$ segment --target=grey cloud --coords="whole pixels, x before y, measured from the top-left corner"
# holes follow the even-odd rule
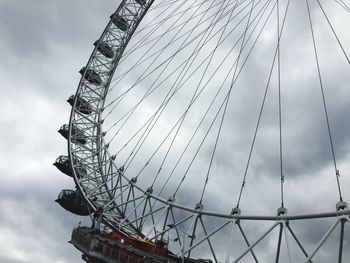
[[[89,218],[82,218],[66,212],[54,201],[62,188],[74,189],[73,180],[58,172],[52,164],[57,156],[67,152],[67,143],[57,132],[58,128],[69,120],[70,108],[65,101],[70,94],[74,93],[79,80],[78,71],[86,62],[93,47],[92,43],[100,34],[117,4],[113,1],[102,3],[95,1],[7,1],[0,1],[0,50],[1,56],[0,69],[2,114],[0,114],[1,131],[0,152],[1,163],[0,192],[0,210],[1,238],[0,261],[8,263],[13,262],[81,262],[81,253],[68,243],[72,229],[81,221],[86,225],[90,224]],[[86,5],[92,8],[85,10]]]

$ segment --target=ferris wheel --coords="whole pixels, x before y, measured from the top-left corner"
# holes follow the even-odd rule
[[[77,214],[99,216],[98,230],[107,235],[98,238],[107,244],[107,236],[121,246],[137,247],[137,242],[151,243],[163,248],[160,259],[145,260],[145,256],[137,262],[343,262],[350,260],[349,233],[348,186],[346,152],[342,131],[350,127],[345,120],[347,103],[350,63],[349,57],[350,39],[346,27],[350,21],[350,5],[344,0],[327,1],[315,0],[296,1],[284,0],[203,0],[199,1],[167,0],[123,0],[110,19],[99,39],[93,43],[95,47],[87,63],[80,71],[82,77],[75,95],[70,96],[68,102],[72,107],[69,123],[62,126],[59,131],[68,140],[68,156],[61,156],[54,162],[58,169],[75,179],[76,190],[62,190],[57,201],[66,209]],[[132,262],[113,258],[111,249],[110,257],[98,258],[104,262]],[[95,262],[94,257],[86,252],[87,262]]]

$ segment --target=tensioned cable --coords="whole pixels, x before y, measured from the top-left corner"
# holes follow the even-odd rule
[[[158,53],[157,57],[150,63],[146,69],[138,78],[135,82],[130,89],[131,89],[141,82],[148,69],[150,69],[152,65],[169,46],[169,45],[174,39],[181,30],[190,20],[189,18],[172,38],[168,43],[167,45],[162,48],[160,53]],[[156,79],[153,83],[148,89],[146,93],[141,100],[137,103],[136,107],[132,108],[130,111],[130,115],[129,115],[124,123],[129,119],[136,108],[142,101],[146,96],[156,82],[160,77],[165,70],[169,65],[174,58],[176,56],[172,56],[167,62],[166,66],[163,68],[162,72],[158,75]],[[190,35],[190,33],[182,43],[181,48],[187,40]],[[116,106],[115,105],[106,117],[114,110]],[[201,5],[200,5],[195,12],[196,13],[201,7]],[[192,33],[196,27],[196,26],[192,29]],[[153,71],[149,73],[150,75]],[[119,121],[115,122],[118,123],[118,122]],[[147,74],[146,77],[148,76]]]
[[[284,207],[284,185],[283,164],[283,156],[282,135],[282,115],[281,94],[281,69],[280,48],[280,9],[279,0],[277,2],[277,60],[278,82],[278,107],[279,129],[279,147],[280,169],[280,180],[281,202],[281,207]]]
[[[132,109],[121,118],[119,118],[121,119],[117,121],[114,125],[116,125],[119,121],[125,117],[136,108],[134,106]],[[171,55],[170,59],[173,58]],[[169,59],[165,60],[168,61],[169,61]],[[175,72],[178,68],[174,71]],[[149,95],[147,94],[148,95],[144,97],[146,97]],[[136,105],[137,106],[139,103]],[[152,90],[151,92],[153,92]]]
[[[204,3],[196,4],[195,3],[197,2],[193,2],[192,5],[178,13],[175,13],[187,2],[183,1],[182,1],[181,5],[177,7],[169,14],[164,18],[156,23],[150,25],[150,26],[154,26],[156,27],[151,30],[151,32],[147,32],[147,36],[143,37],[138,41],[131,46],[129,48],[123,55],[119,63],[121,63],[135,51],[144,45],[144,44],[157,30],[163,26],[164,22],[165,22],[178,16],[180,16],[184,15],[192,9],[196,7],[200,6]],[[162,37],[172,30],[171,29],[175,27],[176,23],[173,23],[171,27],[161,34],[160,37]],[[138,33],[133,35],[134,39],[139,33],[143,31],[149,27],[147,24],[144,28],[142,28],[135,33]],[[155,20],[164,14],[160,13],[157,17],[153,18]],[[118,80],[119,76],[117,76],[115,81]],[[195,17],[191,16],[191,20]],[[152,40],[148,42],[148,43],[152,41]]]
[[[241,68],[237,75],[237,76],[236,80],[240,74],[241,73],[244,66],[247,61],[249,56],[254,48],[257,41],[260,37],[262,32],[266,25],[273,11],[276,4],[275,4],[272,9],[267,18],[263,26],[253,44],[253,45],[249,51],[247,56],[243,63]],[[174,195],[173,196],[177,195],[176,194],[179,190],[186,177],[186,172],[185,174],[182,178],[178,186],[175,191]],[[268,6],[267,4],[265,11],[266,11]],[[269,3],[270,3],[270,1],[266,2]],[[232,67],[231,69],[233,69],[233,64]],[[228,76],[227,74],[226,79]],[[229,74],[231,72],[230,70]],[[262,19],[262,16],[261,17]],[[177,163],[178,165],[178,162]]]
[[[175,197],[180,187],[180,186],[185,179],[193,163],[197,156],[205,141],[216,120],[224,105],[224,102],[222,102],[219,109],[218,110],[213,119],[204,136],[192,159],[190,163],[186,169],[185,173],[173,196]],[[224,100],[225,101],[227,97],[227,95]]]
[[[145,62],[149,59],[161,52],[163,48],[162,48],[158,50],[151,55],[140,62],[136,64],[133,65],[130,70],[140,65]],[[188,34],[193,29],[189,29],[189,30],[183,33],[183,34],[176,38],[171,42],[168,43],[171,44],[182,38],[184,36]],[[198,26],[204,23],[214,16],[216,15],[214,14],[202,21]],[[174,27],[169,31],[171,31],[175,29],[179,26],[184,24],[186,21]],[[198,37],[205,32],[205,30],[201,32],[192,40],[198,39],[196,38]],[[122,77],[128,72],[125,72],[118,76]],[[243,0],[239,3],[241,4],[248,0]],[[197,15],[196,16],[192,16],[190,19],[191,21],[194,17],[198,16]],[[117,76],[117,82],[119,82],[120,81]],[[158,37],[162,37],[165,35],[163,34]],[[116,87],[114,86],[118,83],[115,83],[113,87]],[[241,9],[243,11],[245,7]],[[229,13],[228,11],[226,15]],[[187,46],[186,44],[185,48]],[[190,41],[189,44],[191,43]]]
[[[187,82],[190,78],[200,67],[199,65],[191,74],[184,82]],[[152,118],[150,118],[135,134],[139,133],[141,129],[142,130],[144,127],[144,125],[148,123]],[[210,54],[200,63],[198,64],[201,65],[209,58],[211,54]],[[233,28],[231,32],[233,32],[234,29]],[[166,102],[166,104],[169,100],[169,99]],[[128,141],[130,142],[130,141],[132,138]],[[206,86],[208,84],[207,82]],[[227,38],[226,36],[225,38]],[[180,68],[179,66],[178,68]],[[223,44],[223,41],[222,42]],[[231,51],[232,53],[232,50]]]
[[[147,35],[144,39],[140,40],[136,43],[125,53],[124,54],[122,60],[124,60],[124,58],[125,54],[129,55],[129,53],[133,52],[137,49],[161,37],[163,37],[164,33],[160,35],[155,37],[147,42],[144,41],[148,39],[165,23],[163,22],[165,22],[170,19],[170,15],[172,15],[171,19],[172,18],[176,16],[181,16],[189,9],[191,9],[198,6],[199,4],[191,6],[189,8],[185,10],[181,10],[181,12],[173,14],[169,14],[168,17],[164,18],[160,21],[158,21],[153,25],[157,25],[158,26],[149,33]],[[223,2],[227,1],[225,0],[220,1],[222,2],[216,2],[216,4],[212,5],[210,9],[214,8],[219,5]],[[172,31],[178,27],[182,25],[183,24],[178,24],[167,32],[168,33]],[[203,12],[198,14],[194,16],[192,16],[191,20],[201,15],[204,11]],[[211,17],[216,15],[216,13],[215,13],[209,17],[205,20],[204,19],[203,23],[211,18]],[[246,1],[247,0],[241,0],[239,5],[240,5]],[[234,1],[234,3],[229,2],[229,6],[239,1]],[[118,77],[120,77],[121,73]]]
[[[322,12],[326,19],[328,24],[330,27],[338,43],[338,44],[342,50],[343,53],[345,57],[349,64],[350,64],[350,61],[348,56],[342,44],[339,39],[339,38],[332,25],[326,13],[319,0],[317,0],[318,4],[320,7],[322,11]]]
[[[175,3],[180,1],[182,0],[176,0],[174,1],[164,1],[160,2],[157,4],[153,3],[147,12],[148,15],[151,14],[158,9],[164,8],[167,6],[171,6],[171,7],[175,6]],[[152,22],[155,20],[156,20],[163,15],[164,15],[164,11],[163,13],[162,10],[158,10],[158,14],[154,18],[153,20],[144,25],[141,25],[139,29],[135,32],[134,36],[140,33],[145,30],[146,30],[155,25],[157,24]],[[180,5],[181,6],[185,3],[181,2]],[[170,8],[166,8],[167,10]],[[179,7],[175,8],[178,9]]]
[[[105,118],[112,113],[113,110],[121,103],[122,99],[126,96],[128,92],[132,90],[135,86],[133,86],[113,100],[107,105],[104,107],[106,108],[112,105],[113,105],[113,107],[110,111]],[[119,74],[120,78],[119,80],[117,76],[118,81],[109,89],[108,93],[110,93],[119,83],[127,73],[134,69],[138,66],[145,62],[148,58],[138,63],[147,53],[146,51],[143,56],[129,69],[125,72],[120,75]],[[192,20],[193,19],[201,14],[202,14],[206,11],[203,12],[195,16],[192,16]],[[180,26],[187,22],[186,21],[179,25],[173,28],[174,29],[175,29],[179,26]],[[183,34],[182,35],[182,36],[186,35],[189,31],[188,31]],[[163,35],[159,36],[161,37],[165,36]],[[117,101],[118,101],[118,103],[114,103]],[[181,36],[178,38],[177,39],[181,38]],[[205,20],[205,21],[209,19],[209,18]],[[156,54],[155,52],[154,56]],[[201,24],[204,22],[200,23]],[[223,0],[225,1],[227,0]]]
[[[163,49],[159,49],[161,50],[158,50],[148,57],[141,61],[140,60],[149,52],[145,52],[144,54],[137,62],[133,64],[133,66],[118,76],[112,81],[114,82],[116,81],[112,87],[109,91],[109,92],[113,90],[125,75],[132,70],[144,63],[149,59],[158,54]],[[174,39],[171,43],[167,43],[170,44],[174,42],[175,42],[190,32],[192,29],[189,30],[183,33],[178,37]],[[185,21],[180,24],[173,27],[168,31],[168,33],[173,30],[174,30],[178,27],[183,25],[183,24],[188,22],[186,21]],[[201,22],[198,26],[202,25],[204,23],[214,16],[216,15],[214,14]],[[189,21],[195,18],[207,11],[203,11],[203,12],[197,15],[191,17]],[[107,107],[112,104],[113,104],[114,101],[118,100],[120,96],[119,96],[111,102],[105,107]],[[239,5],[240,5],[246,1],[247,0],[242,0]],[[165,36],[164,32],[163,34],[158,37],[161,38]],[[197,37],[201,35],[204,31],[202,31]],[[245,7],[241,9],[243,11]],[[152,41],[155,40],[154,38]],[[224,0],[222,1],[227,1],[225,0]],[[194,40],[196,39],[195,37]]]
[[[145,70],[138,78],[135,82],[128,90],[128,91],[133,89],[138,83],[146,73],[147,71],[151,66],[164,51],[167,48],[172,44],[177,35],[181,33],[181,30],[191,21],[193,14],[190,18],[185,21],[181,27],[177,32],[167,44],[166,46],[156,52],[151,56],[146,59],[153,57],[153,55],[157,55],[156,57],[149,65]],[[151,46],[140,59],[142,59],[154,46],[160,39],[158,39],[158,41]],[[119,81],[118,81],[111,87],[109,92],[113,90],[119,83]],[[204,3],[206,1],[203,1],[197,8],[194,13],[196,13]],[[117,103],[107,115],[106,117],[113,111],[118,104]],[[115,100],[112,101],[112,102],[108,104],[105,108],[115,102]],[[170,28],[171,28],[176,25],[177,21],[176,22],[172,24]],[[127,73],[135,67],[135,64],[130,70],[125,73]],[[165,36],[168,30],[161,36]],[[187,9],[185,13],[189,11],[191,9]],[[185,2],[181,3],[184,4],[184,3]],[[160,24],[159,27],[161,26]],[[147,74],[146,77],[148,76]]]
[[[196,97],[194,101],[197,99],[200,94],[208,84],[210,80],[215,74],[220,67],[218,67],[216,71],[213,73],[211,78],[210,78],[202,89]],[[260,21],[263,15],[267,9],[268,5],[267,6],[268,1],[262,8],[259,12],[259,14],[262,10],[263,11],[260,18],[259,17],[259,21]],[[222,65],[223,65],[223,62],[227,59],[227,55],[224,60],[219,64]],[[233,51],[234,47],[235,46],[233,46],[229,53],[229,54]],[[259,22],[258,22],[256,26],[254,27],[253,31],[254,31]],[[202,63],[198,63],[201,65],[205,60],[207,60],[208,56]],[[141,130],[141,128],[144,128],[142,127],[141,127],[137,133]],[[253,19],[254,21],[258,15]],[[194,72],[199,68],[198,66],[197,68]],[[190,78],[189,76],[186,81]],[[132,138],[128,141],[130,142],[130,141]],[[265,9],[264,7],[265,5]]]
[[[148,165],[148,162],[145,164]]]
[[[131,159],[129,163],[129,165],[127,165],[127,168],[135,157],[139,150],[143,144],[147,137],[150,133],[154,126],[157,120],[158,120],[161,114],[164,110],[164,107],[163,109],[159,115],[158,116],[156,120],[156,121],[154,121],[152,126],[147,133],[148,133],[144,138],[142,143],[140,145],[136,151],[134,155]],[[184,45],[190,36],[192,34],[189,34],[187,38],[183,42],[180,48],[181,48],[183,44]],[[200,19],[197,23],[197,25],[199,24],[201,20]],[[168,66],[169,65],[172,60],[169,60]],[[191,33],[193,32],[196,27],[196,25],[193,29],[193,31]],[[176,55],[172,56],[172,58],[176,57],[174,56]],[[126,161],[127,163],[128,161],[129,157]],[[175,55],[177,53],[176,51]],[[159,73],[162,74],[162,73],[163,72]],[[173,85],[172,89],[174,87]],[[201,18],[202,19],[204,16]],[[174,93],[173,94],[174,96]],[[146,164],[147,166],[147,163]]]
[[[335,0],[335,2],[339,5],[346,11],[350,13],[350,7],[342,0]]]
[[[211,8],[208,8],[202,12],[198,14],[196,14],[198,10],[182,23],[178,24],[181,20],[179,19],[175,20],[167,30],[163,32],[158,36],[146,42],[154,33],[159,32],[156,30],[164,28],[164,22],[165,22],[173,18],[178,14],[174,13],[187,2],[183,1],[181,5],[166,17],[150,32],[146,36],[136,43],[129,49],[124,53],[121,59],[121,63],[132,53],[151,42],[156,41],[149,49],[149,50],[144,53],[129,69],[115,77],[113,81],[114,85],[112,86],[114,87],[121,81],[129,71],[140,65],[149,59],[158,54],[162,49],[156,51],[150,56],[143,60],[142,60],[155,45],[163,38],[169,33],[178,28],[181,27],[176,35],[181,33],[180,37],[174,37],[172,41],[167,44],[169,45],[175,42],[180,39],[192,30],[189,30],[184,33],[182,32],[182,28],[186,25],[192,20],[193,20],[202,14],[208,12]],[[180,10],[180,15],[183,16],[187,13],[192,9],[196,7],[200,7],[209,0],[205,0],[200,3],[195,5],[196,2],[193,2],[192,5],[184,10]],[[217,5],[211,5],[212,8],[216,6]]]
[[[153,181],[152,186],[153,188],[153,186],[156,181],[158,176],[159,176],[162,166],[163,166],[173,144],[179,132],[186,117],[191,104],[192,104],[194,99],[201,84],[203,80],[207,70],[209,66],[216,50],[221,40],[226,28],[224,28],[220,37],[217,42],[216,47],[212,53],[211,57],[208,62],[206,68],[202,74],[202,76],[199,83],[196,87],[195,91],[192,97],[185,113],[181,119],[181,121],[175,134],[172,140],[170,145],[167,150],[166,154],[163,159],[159,169]],[[195,57],[192,60],[185,73],[179,83],[181,83],[181,82],[185,76],[195,60],[199,52],[197,52]],[[211,27],[211,29],[209,33],[208,33],[204,42],[207,40],[211,33],[214,29],[214,27]],[[221,12],[220,17],[227,7],[228,7],[229,1],[226,5],[226,7],[222,9],[222,13]],[[197,47],[194,49],[196,50],[202,41],[205,35],[203,35],[203,37],[201,41],[199,41]],[[228,20],[230,20],[231,17],[233,12],[234,12],[235,8],[233,8],[230,16]],[[237,1],[236,0],[236,4],[235,7],[237,5]],[[204,46],[202,45],[201,49]]]
[[[162,34],[156,37],[155,37],[147,42],[134,48],[130,51],[129,49],[126,54],[128,54],[134,51],[139,48],[140,48],[149,43],[165,36],[165,33],[163,33]],[[151,56],[144,60],[139,63],[139,61],[132,66],[129,70],[136,67],[140,65],[154,55],[160,51],[157,51]],[[179,27],[183,25],[184,22],[180,23],[182,24],[175,25],[166,32],[167,33],[169,33]],[[128,72],[126,71],[117,76],[115,80],[112,81],[116,82],[115,81],[119,82],[122,77]],[[174,40],[174,42],[181,38],[185,35],[192,30],[188,30]],[[215,13],[214,13],[206,19],[201,22],[200,25],[204,23],[217,14]],[[207,11],[203,11],[203,12],[191,17],[191,20],[196,18],[202,14]],[[217,3],[210,8],[213,8],[215,7],[224,1],[227,1],[225,0],[222,1]],[[150,34],[149,33],[145,39],[145,40],[148,39],[155,31]],[[239,5],[243,4],[246,0],[242,0]],[[125,55],[125,53],[122,58],[123,60]],[[231,6],[234,3],[230,3]],[[164,23],[160,23],[160,27],[162,24]],[[183,11],[181,12],[185,12],[187,11]]]
[[[147,77],[151,74],[162,65],[167,62],[168,62],[169,59],[172,59],[172,57],[170,57],[166,60],[154,70],[145,76],[137,82],[135,82],[133,86],[127,90],[129,91],[135,87],[138,83]],[[168,47],[164,47],[154,53],[143,61],[140,63],[144,62],[155,55],[163,50]],[[173,41],[176,41],[187,34],[193,30],[194,29],[191,29],[183,34],[179,37],[168,43],[169,44],[173,43]],[[116,100],[120,99],[120,96],[118,96],[118,97],[106,106],[105,108],[113,104]],[[201,33],[196,36],[193,40],[193,41],[202,34],[206,32],[204,31],[201,32]],[[113,108],[107,115],[107,116],[111,113],[116,106],[115,104]],[[185,45],[184,48],[188,46],[192,41]],[[199,23],[198,26],[202,24],[203,23]],[[179,50],[180,52],[183,48]],[[189,20],[186,21],[189,22]],[[123,95],[125,94],[124,92]],[[152,64],[151,62],[150,64]],[[146,53],[147,55],[147,52]]]
[[[132,53],[136,50],[161,37],[163,37],[163,35],[172,31],[178,27],[182,25],[183,24],[179,24],[175,26],[168,29],[167,32],[163,32],[158,36],[157,36],[150,40],[149,39],[153,34],[157,32],[157,31],[160,27],[164,26],[164,23],[178,16],[182,16],[187,12],[192,9],[202,4],[203,3],[195,4],[197,2],[193,2],[191,6],[190,6],[184,10],[180,10],[180,12],[176,13],[186,2],[187,1],[183,1],[181,5],[177,8],[167,15],[167,17],[163,18],[159,21],[158,21],[151,25],[156,27],[151,30],[151,32],[147,32],[147,35],[135,43],[123,54],[123,58],[120,60],[122,61]],[[194,16],[191,16],[191,20],[192,20],[204,13],[206,11],[204,11]],[[221,2],[226,0],[223,0],[217,4],[212,6],[211,8],[213,8],[220,4]],[[141,32],[145,29],[143,28],[139,30],[138,29],[137,33]],[[153,20],[155,20],[163,14],[161,13]]]
[[[217,147],[222,128],[226,113],[231,92],[233,87],[234,81],[238,67],[241,55],[242,54],[246,36],[249,26],[251,17],[254,7],[255,0],[252,1],[252,6],[249,13],[246,26],[244,31],[239,53],[237,58],[235,62],[235,67],[230,87],[226,100],[223,112],[215,142],[211,156],[209,166],[207,172],[206,178],[199,203],[202,204],[203,198],[205,191],[209,178],[210,173],[213,162]]]
[[[338,190],[340,201],[342,201],[342,194],[340,186],[339,173],[339,169],[338,171],[336,160],[335,153],[332,136],[329,119],[328,114],[327,106],[324,92],[323,83],[321,75],[320,67],[317,49],[315,39],[312,21],[308,0],[306,0],[308,15],[310,27],[312,38],[314,52],[317,68],[319,81],[321,92],[323,104],[325,115],[328,133],[333,161],[335,172],[338,189]]]
[[[162,1],[156,4],[152,4],[152,6],[150,7],[148,12],[152,12],[157,9],[170,5],[172,5],[177,2],[182,0],[171,0],[169,1]]]
[[[168,59],[163,62],[163,63],[168,61],[168,60],[172,58],[172,57],[171,55]],[[174,70],[174,72],[179,68],[180,68],[181,64],[180,66]],[[150,73],[152,73],[156,70],[154,70]],[[108,115],[110,114],[112,110],[111,110]],[[128,91],[133,88],[133,87],[128,90]],[[214,35],[215,36],[219,31]],[[233,29],[232,31],[229,33],[232,33]],[[211,40],[212,36],[211,38],[208,40]],[[155,68],[157,69],[160,67]],[[117,123],[120,121],[115,122]],[[170,73],[169,77],[171,75]],[[148,76],[147,74],[146,78]],[[132,110],[133,109],[129,110],[132,111]],[[125,116],[121,117],[124,118],[124,117]]]
[[[222,84],[220,88],[217,92],[212,102],[209,106],[206,112],[202,118],[200,122],[195,131],[186,145],[185,149],[183,151],[177,161],[169,176],[168,176],[166,181],[161,189],[159,193],[159,195],[163,192],[167,184],[169,183],[170,179],[178,166],[182,158],[187,150],[193,139],[199,129],[207,114],[208,114],[211,107],[223,86]],[[265,3],[265,7],[264,7],[259,11],[263,10],[260,17],[251,34],[249,38],[250,38],[258,25],[268,7],[268,5],[271,1],[270,0]],[[180,188],[182,183],[184,182],[186,175],[187,174],[185,174],[178,185],[176,190],[173,196],[174,197]],[[260,35],[261,35],[262,29],[261,29],[256,40],[255,41],[252,48],[251,47],[250,53],[255,45],[255,44]],[[224,82],[225,82],[233,68],[233,63],[229,72],[226,76]],[[267,22],[267,20],[266,20],[263,27],[264,28]],[[229,51],[231,52],[233,51],[235,46]],[[272,10],[268,16],[269,17],[271,16]],[[226,56],[225,59],[227,58]]]
[[[263,98],[261,107],[260,109],[256,127],[254,133],[253,138],[248,157],[244,173],[241,187],[237,203],[236,208],[240,208],[239,207],[246,181],[248,169],[249,167],[252,154],[254,148],[257,135],[262,115],[267,95],[268,90],[270,85],[270,82],[277,54],[278,47],[276,47],[272,64],[269,75],[268,80]],[[290,0],[288,0],[287,5],[282,24],[280,32],[280,39],[282,36],[282,34],[286,19],[289,8]]]
[[[209,67],[209,66],[211,63],[217,49],[218,49],[220,42],[223,37],[227,27],[234,12],[237,6],[237,1],[234,7],[231,12],[227,22],[226,23],[219,38],[215,48],[214,49],[206,67],[203,73],[199,83],[197,86],[197,88],[200,86]],[[210,164],[207,175],[207,178],[203,188],[202,195],[200,199],[200,204],[202,204],[202,201],[205,189],[206,184],[207,184],[210,171],[211,164]],[[220,127],[220,131],[221,131],[222,123],[221,123]],[[215,146],[215,150],[217,143],[218,139],[218,137]],[[227,7],[229,5],[226,5],[226,9]],[[213,160],[213,155],[212,158]],[[254,4],[253,5],[254,7]],[[224,85],[224,82],[223,83]],[[220,132],[219,133],[220,135]],[[212,161],[211,162],[212,164]]]

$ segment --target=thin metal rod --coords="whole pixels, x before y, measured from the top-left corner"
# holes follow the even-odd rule
[[[142,205],[142,204],[145,200],[147,197],[148,196],[144,196],[143,201],[142,199],[138,205],[134,207],[134,209],[130,211],[128,215],[126,216],[125,217],[120,223],[119,221],[119,225],[123,225],[124,223],[128,218],[128,217],[132,215],[135,210],[137,210],[140,205]]]
[[[287,229],[286,222],[283,222],[283,229],[285,240],[287,251],[289,262],[289,263],[293,263],[293,262],[290,249],[289,240],[287,232]]]
[[[241,226],[239,220],[236,224],[238,227],[248,247],[250,247],[250,244]],[[258,263],[258,260],[253,250],[253,249],[250,251],[256,263]]]
[[[166,230],[165,228],[164,230],[148,240],[153,240],[157,238],[157,237],[162,235],[170,230],[170,229],[175,228],[177,233],[178,233],[177,230],[177,226],[181,224],[189,219],[193,217],[193,215],[191,215],[187,217],[176,223],[170,227],[169,226]],[[179,234],[178,237],[179,239]]]
[[[147,205],[147,201],[149,200],[149,196],[146,196],[145,201],[144,199],[145,203],[142,211],[142,215],[144,215],[146,211]],[[144,220],[143,222],[143,218],[142,217],[139,224],[141,228],[142,227]]]
[[[167,212],[169,211],[169,207],[167,207],[161,214],[155,222],[154,225],[153,225],[151,230],[145,235],[147,239],[151,233],[156,226]],[[162,209],[165,208],[164,206]],[[153,213],[153,211],[150,212]]]
[[[274,224],[257,240],[257,241],[245,251],[241,254],[241,256],[234,261],[234,263],[238,262],[240,260],[249,252],[259,243],[279,224],[278,222]]]
[[[127,199],[129,200],[125,202],[115,206],[113,206],[107,209],[107,210],[111,210],[117,207],[121,207],[125,206],[130,203],[133,202],[134,202],[142,198],[144,198],[144,196],[141,196],[137,197],[133,199]],[[126,212],[125,208],[124,210],[124,214]]]
[[[311,261],[311,260],[318,251],[320,248],[328,238],[330,234],[334,231],[335,228],[338,224],[340,220],[337,220],[335,224],[332,226],[331,227],[322,238],[318,244],[317,245],[313,252],[312,252],[305,262],[306,263],[312,262]]]
[[[308,0],[306,0],[307,9],[308,13],[310,27],[315,57],[316,62],[319,81],[322,98],[325,116],[327,127],[329,140],[334,166],[335,173],[339,196],[340,201],[343,201],[341,188],[339,180],[339,171],[337,165],[335,154],[335,152],[332,135],[328,113],[326,100],[324,92],[323,81],[321,75],[320,65],[318,55],[313,27],[313,26],[310,9]]]
[[[179,241],[180,246],[182,246],[181,241],[181,239],[179,233],[179,229],[178,229],[176,224],[174,225],[175,227],[175,229],[177,237]],[[171,209],[171,215],[174,223],[176,222],[174,214],[173,209]],[[188,218],[188,219],[193,217],[193,215],[190,215]]]
[[[128,192],[126,200],[128,200],[126,203],[125,208],[124,206],[124,210],[122,206],[123,212],[123,214],[125,214],[127,209],[131,194],[132,194],[132,187],[130,187]],[[131,199],[134,200],[134,198]],[[122,203],[124,203],[123,201]]]
[[[276,257],[275,262],[277,263],[279,262],[280,250],[281,246],[282,236],[283,225],[280,223],[279,235],[278,240],[277,246]]]
[[[200,215],[197,215],[194,221],[193,227],[192,234],[190,237],[191,239],[190,243],[190,247],[192,247],[196,234],[196,231],[198,220],[200,217]],[[188,258],[190,258],[191,251],[189,251],[188,254]]]
[[[308,257],[308,253],[307,253],[299,240],[296,236],[292,229],[291,228],[288,221],[287,223],[286,221],[286,225],[288,229],[294,240],[295,240],[299,247],[302,251],[306,258]],[[309,262],[312,263],[312,261]]]
[[[343,246],[344,236],[344,225],[346,221],[345,219],[341,219],[341,224],[340,235],[339,250],[338,259],[338,263],[342,263]]]
[[[217,263],[218,261],[216,257],[216,255],[212,246],[210,239],[208,238],[207,240],[211,251],[215,261]],[[203,229],[204,230],[204,234],[207,236],[208,234],[206,229],[202,220],[202,218],[199,218],[200,221]]]
[[[229,263],[230,261],[231,252],[231,248],[233,245],[234,234],[235,228],[237,224],[237,221],[232,221],[233,225],[231,229],[230,227],[230,240],[227,245],[227,247],[225,263]]]
[[[148,212],[150,213],[145,214],[140,217],[137,218],[132,221],[128,221],[127,223],[120,224],[120,227],[124,227],[125,225],[129,225],[138,221],[139,220],[149,216],[150,215],[159,211],[160,211],[166,207],[161,207],[153,211]],[[145,237],[147,237],[146,235]],[[153,232],[153,229],[152,230]]]
[[[167,210],[167,212],[164,220],[163,225],[162,231],[164,231],[166,228],[169,217],[169,213],[172,208],[173,207],[169,207]],[[161,239],[163,239],[163,236],[161,236]]]
[[[218,228],[205,237],[201,240],[192,246],[187,249],[184,253],[185,254],[191,251],[206,240],[210,237],[217,233],[218,232],[230,223],[232,223],[232,221],[228,221],[226,222]]]

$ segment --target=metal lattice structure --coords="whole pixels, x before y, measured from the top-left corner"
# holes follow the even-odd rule
[[[335,245],[338,252],[331,253],[335,262],[345,262],[344,255],[349,256],[349,248],[344,248],[350,212],[342,195],[340,177],[335,154],[334,138],[324,93],[324,85],[319,50],[315,40],[316,14],[323,19],[323,23],[339,51],[344,72],[348,72],[350,63],[347,54],[348,40],[339,36],[328,11],[344,12],[338,17],[344,24],[349,18],[349,8],[345,1],[334,1],[330,3],[307,0],[302,4],[287,0],[185,1],[123,0],[111,17],[109,22],[95,46],[88,63],[80,72],[82,77],[75,95],[69,98],[72,109],[69,126],[61,126],[60,133],[68,138],[69,161],[78,191],[87,204],[92,214],[99,208],[103,208],[103,223],[110,229],[137,236],[148,241],[167,240],[169,249],[182,258],[209,258],[215,262],[323,262],[314,257],[322,254],[322,246],[337,233],[341,236]],[[282,48],[288,46],[283,38],[288,27],[289,9],[294,5],[298,7],[302,5],[305,12],[299,19],[310,32],[309,39],[312,63],[318,71],[319,79],[313,82],[321,86],[326,123],[334,164],[336,182],[339,195],[332,211],[307,210],[303,212],[289,213],[284,199],[285,191],[285,179],[282,162],[283,152],[281,81],[283,61]],[[236,181],[234,191],[237,202],[221,197],[220,187],[233,182],[212,179],[220,141],[226,138],[222,131],[223,124],[231,121],[229,101],[236,87],[252,85],[250,76],[240,83],[241,76],[252,72],[251,58],[260,51],[264,56],[266,51],[257,44],[265,36],[274,38],[266,48],[271,51],[265,71],[261,71],[264,78],[263,90],[251,90],[252,100],[257,93],[260,99],[256,100],[255,117],[248,140],[250,144],[244,149],[248,154],[248,159]],[[280,188],[279,205],[266,215],[251,201],[241,206],[242,195],[247,183],[256,141],[262,121],[269,89],[273,84],[278,88],[275,95],[277,106],[276,140],[278,160],[277,184]],[[315,226],[322,221],[321,226],[326,226],[312,243],[313,247],[306,246],[299,237],[300,231],[295,229]],[[206,154],[197,165],[193,165],[204,147]],[[226,211],[214,210],[222,202],[228,205]],[[219,172],[230,178],[232,171]],[[176,144],[182,146],[181,150],[174,149]],[[181,166],[185,167],[182,172],[177,172]],[[209,199],[208,211],[205,201]],[[187,202],[188,197],[195,203]],[[191,168],[194,172],[190,180]]]

